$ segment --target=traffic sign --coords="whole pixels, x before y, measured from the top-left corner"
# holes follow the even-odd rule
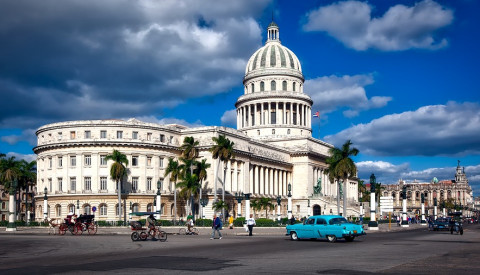
[[[95,213],[97,209],[94,205],[92,208],[93,213],[94,211]]]
[[[382,196],[384,197],[380,197],[380,210],[382,213],[385,212],[393,212],[393,197],[391,196]]]

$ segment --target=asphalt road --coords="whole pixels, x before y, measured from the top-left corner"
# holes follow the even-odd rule
[[[350,243],[339,241],[332,243],[322,240],[312,240],[290,241],[288,237],[279,235],[258,235],[253,237],[228,235],[221,239],[210,240],[208,235],[188,236],[170,235],[165,243],[156,241],[132,242],[128,235],[66,236],[0,234],[0,274],[40,274],[73,273],[77,274],[104,273],[129,274],[135,273],[148,274],[186,274],[195,272],[229,274],[270,274],[274,273],[289,274],[363,274],[377,273],[398,274],[480,274],[480,225],[466,226],[464,235],[452,235],[448,232],[429,232],[425,228],[405,231],[393,232],[371,233]]]

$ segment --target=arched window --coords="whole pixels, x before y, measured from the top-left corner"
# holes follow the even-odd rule
[[[171,204],[171,214],[173,217],[174,213],[174,204]]]
[[[271,91],[275,91],[276,89],[276,82],[275,81],[271,81]]]
[[[56,216],[56,217],[60,217],[62,216],[61,205],[57,204],[55,208]]]
[[[164,214],[165,204],[166,203],[162,203],[161,205],[160,214]]]
[[[296,82],[294,82],[293,85],[293,91],[296,91]]]
[[[255,92],[254,85],[252,82],[251,87],[251,92],[254,93]]]
[[[150,202],[147,206],[147,212],[153,212],[154,211],[153,206],[152,202],[151,204]]]
[[[75,208],[74,204],[69,204],[68,207],[69,215],[72,214],[76,213],[75,212]]]
[[[85,204],[82,206],[83,210],[83,214],[90,215],[91,215],[91,206],[89,204]]]
[[[101,204],[99,208],[100,208],[100,216],[107,216],[107,211],[108,209],[106,204],[104,203],[102,204]]]
[[[263,81],[261,81],[260,84],[260,91],[264,91],[265,87],[264,88],[265,85]]]
[[[118,202],[115,206],[115,215],[118,216],[119,216],[118,210],[119,206],[118,208]],[[124,212],[124,206],[122,203],[121,208],[122,215]]]
[[[136,203],[132,205],[132,212],[139,212],[139,205],[140,204]]]
[[[285,91],[287,90],[287,83],[288,82],[284,81],[282,83],[282,90]]]

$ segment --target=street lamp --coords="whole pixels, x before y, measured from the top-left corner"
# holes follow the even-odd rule
[[[235,193],[235,199],[236,199],[238,203],[237,204],[237,217],[241,217],[241,203],[244,198],[244,196],[243,192],[238,192],[240,193]]]
[[[292,186],[291,188],[291,183],[289,183],[288,186],[288,193],[287,198],[288,196],[287,209],[287,213],[288,215],[287,214],[288,219],[291,219],[292,217],[292,197],[291,190]]]
[[[425,196],[423,192],[421,195],[421,225],[426,225],[425,214]]]
[[[79,207],[79,200],[77,200],[77,214],[79,215],[80,214]]]
[[[282,200],[281,196],[277,196],[276,200],[277,202],[277,220],[280,221],[281,219],[281,200]]]
[[[157,186],[156,201],[156,206],[154,210],[158,213],[156,218],[159,219],[160,219],[161,215],[161,187],[162,183],[159,178],[159,180],[157,180]]]
[[[47,196],[48,190],[46,186],[44,189],[44,219],[47,219],[48,217],[48,211],[47,213],[48,205],[48,198]]]
[[[311,212],[310,199],[308,199],[307,201],[308,205],[307,203],[308,214],[307,212],[308,216],[311,216]]]
[[[402,196],[403,200],[402,201],[402,217],[401,226],[404,227],[409,227],[407,217],[407,185],[404,185],[402,189]]]
[[[375,198],[376,178],[374,174],[372,173],[370,177],[370,186],[371,192],[370,197],[371,195],[370,202],[370,220],[368,224],[369,230],[378,230],[378,224],[376,220],[376,205]]]
[[[205,218],[204,213],[204,208],[208,203],[208,198],[202,198],[200,199],[200,203],[202,206],[202,218]]]
[[[14,180],[11,184],[9,192],[9,222],[7,226],[6,231],[15,231],[17,230],[15,222],[15,211],[16,213],[15,204],[15,191],[18,184],[17,181],[17,179],[14,179]]]

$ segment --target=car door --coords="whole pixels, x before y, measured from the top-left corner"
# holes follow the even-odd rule
[[[316,238],[314,235],[315,218],[308,218],[305,223],[303,227],[303,231],[304,237],[302,238]]]
[[[327,232],[327,223],[325,219],[323,218],[317,218],[316,221],[313,234],[315,238],[326,238]]]

